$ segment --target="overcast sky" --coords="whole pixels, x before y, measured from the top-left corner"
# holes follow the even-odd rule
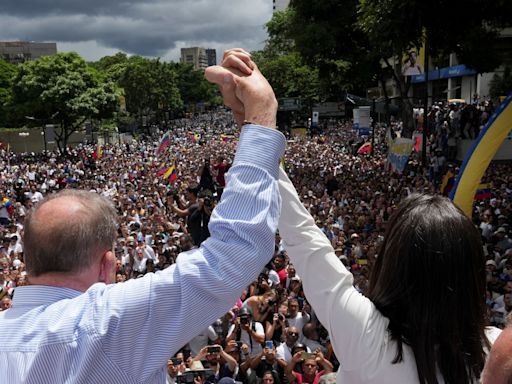
[[[75,51],[87,60],[92,60],[121,51],[128,53],[179,61],[180,48],[194,46],[217,49],[217,55],[219,59],[226,48],[241,47],[250,50],[262,49],[266,36],[264,25],[272,17],[272,0],[143,0],[0,0],[0,41],[44,41],[57,42],[58,52]]]

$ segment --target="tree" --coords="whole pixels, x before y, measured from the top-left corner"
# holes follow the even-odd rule
[[[504,68],[503,75],[496,74],[494,75],[490,85],[490,94],[492,98],[496,98],[500,96],[507,96],[512,90],[512,68],[508,66]]]
[[[277,98],[290,97],[296,97],[300,98],[310,105],[315,102],[319,101],[323,95],[320,85],[318,74],[318,70],[308,65],[297,51],[293,40],[288,37],[291,11],[275,12],[272,18],[266,25],[267,30],[269,37],[262,51],[252,52],[252,57],[263,74],[271,83]]]
[[[127,111],[134,116],[136,116],[139,122],[143,122],[143,116],[156,121],[161,121],[165,119],[165,113],[171,111],[181,108],[182,102],[179,91],[177,73],[171,64],[162,62],[158,59],[148,59],[137,56],[131,56],[127,62],[114,65],[110,69],[113,77],[124,91]]]
[[[457,0],[446,2],[439,0],[422,1],[418,0],[360,0],[358,12],[358,28],[367,34],[373,50],[379,53],[380,58],[386,67],[390,69],[402,96],[402,114],[405,130],[404,135],[408,137],[412,136],[412,104],[407,97],[410,84],[410,77],[402,77],[400,71],[401,65],[395,66],[391,59],[396,58],[399,63],[409,49],[419,50],[424,44],[428,56],[446,56],[452,53],[456,54],[460,62],[480,73],[493,71],[501,62],[500,52],[494,48],[501,29],[512,24],[511,20],[508,16],[512,11],[512,4],[506,1],[466,0]],[[456,17],[463,9],[465,17]]]
[[[6,126],[9,111],[8,107],[10,103],[12,95],[12,84],[15,77],[17,73],[17,67],[0,59],[0,126],[4,125]]]
[[[430,55],[446,55],[453,52],[458,55],[459,61],[481,73],[490,71],[497,67],[500,61],[499,52],[493,48],[500,29],[511,24],[512,2],[501,0],[491,2],[486,0],[455,0],[448,2],[437,0],[422,1],[418,0],[292,0],[288,30],[288,37],[293,38],[296,48],[309,64],[318,68],[320,78],[324,85],[330,88],[332,94],[345,89],[361,93],[377,81],[384,83],[383,79],[391,75],[395,80],[402,98],[402,115],[405,127],[405,136],[411,136],[413,127],[412,116],[412,103],[407,97],[411,80],[401,76],[400,67],[396,65],[412,47],[418,51],[427,35]],[[458,17],[462,9],[465,17]]]
[[[125,64],[128,60],[128,56],[123,52],[119,52],[112,56],[105,56],[98,60],[99,61],[89,63],[89,65],[98,70],[106,72],[112,67],[119,64]]]
[[[357,15],[357,0],[323,0],[317,1],[295,0],[290,3],[290,10],[288,11],[287,36],[293,39],[296,49],[304,59],[307,64],[317,69],[323,92],[329,96],[331,100],[339,100],[340,96],[347,91],[364,94],[369,86],[375,81],[374,76],[378,69],[378,64],[369,48],[368,40],[365,34],[354,26]]]
[[[72,52],[43,57],[37,60],[27,62],[21,65],[14,81],[12,103],[20,119],[28,115],[35,117],[40,120],[47,121],[53,115],[61,127],[56,132],[57,144],[60,152],[66,154],[67,143],[70,135],[88,119],[98,119],[111,117],[118,107],[119,95],[113,82],[101,80],[101,76],[92,68],[77,54]]]
[[[177,74],[178,86],[182,101],[186,104],[195,104],[199,102],[206,102],[212,105],[220,105],[222,102],[218,95],[217,88],[206,80],[202,71],[194,70],[192,65],[180,63],[175,63],[173,66]]]
[[[252,53],[253,59],[256,63],[264,76],[266,77],[273,88],[277,98],[290,97],[296,97],[300,98],[310,105],[320,100],[320,93],[318,71],[305,64],[302,58],[297,52],[293,52],[273,57],[267,56],[265,51]]]

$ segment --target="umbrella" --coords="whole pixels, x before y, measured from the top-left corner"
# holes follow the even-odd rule
[[[448,99],[448,103],[451,104],[464,104],[466,103],[465,99]]]

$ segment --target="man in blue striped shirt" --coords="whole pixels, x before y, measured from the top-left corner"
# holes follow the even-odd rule
[[[17,288],[11,309],[0,313],[0,383],[165,383],[167,359],[186,343],[229,309],[247,284],[254,279],[273,255],[275,232],[280,212],[281,202],[277,184],[279,161],[284,152],[285,140],[282,134],[266,127],[274,127],[277,104],[271,87],[250,61],[250,55],[237,52],[236,57],[229,51],[224,55],[223,66],[207,69],[206,78],[220,86],[226,105],[232,108],[238,122],[245,120],[253,122],[244,125],[233,164],[227,176],[227,185],[219,204],[212,214],[209,227],[211,236],[200,248],[183,253],[174,265],[162,271],[123,283],[112,284],[115,259],[111,246],[116,236],[116,213],[108,201],[93,193],[80,191],[60,193],[40,203],[26,219],[25,232],[25,253],[30,285]]]

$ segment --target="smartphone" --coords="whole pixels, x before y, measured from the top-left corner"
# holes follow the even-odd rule
[[[242,341],[238,341],[236,342],[238,350],[241,350],[243,343]]]
[[[267,340],[265,343],[265,348],[272,349],[273,349],[273,341],[271,340]]]
[[[209,354],[214,353],[219,353],[220,351],[220,347],[218,346],[209,346],[207,350]]]
[[[305,360],[314,359],[316,358],[316,355],[312,353],[304,352],[302,352],[301,355],[301,359],[305,361]]]

